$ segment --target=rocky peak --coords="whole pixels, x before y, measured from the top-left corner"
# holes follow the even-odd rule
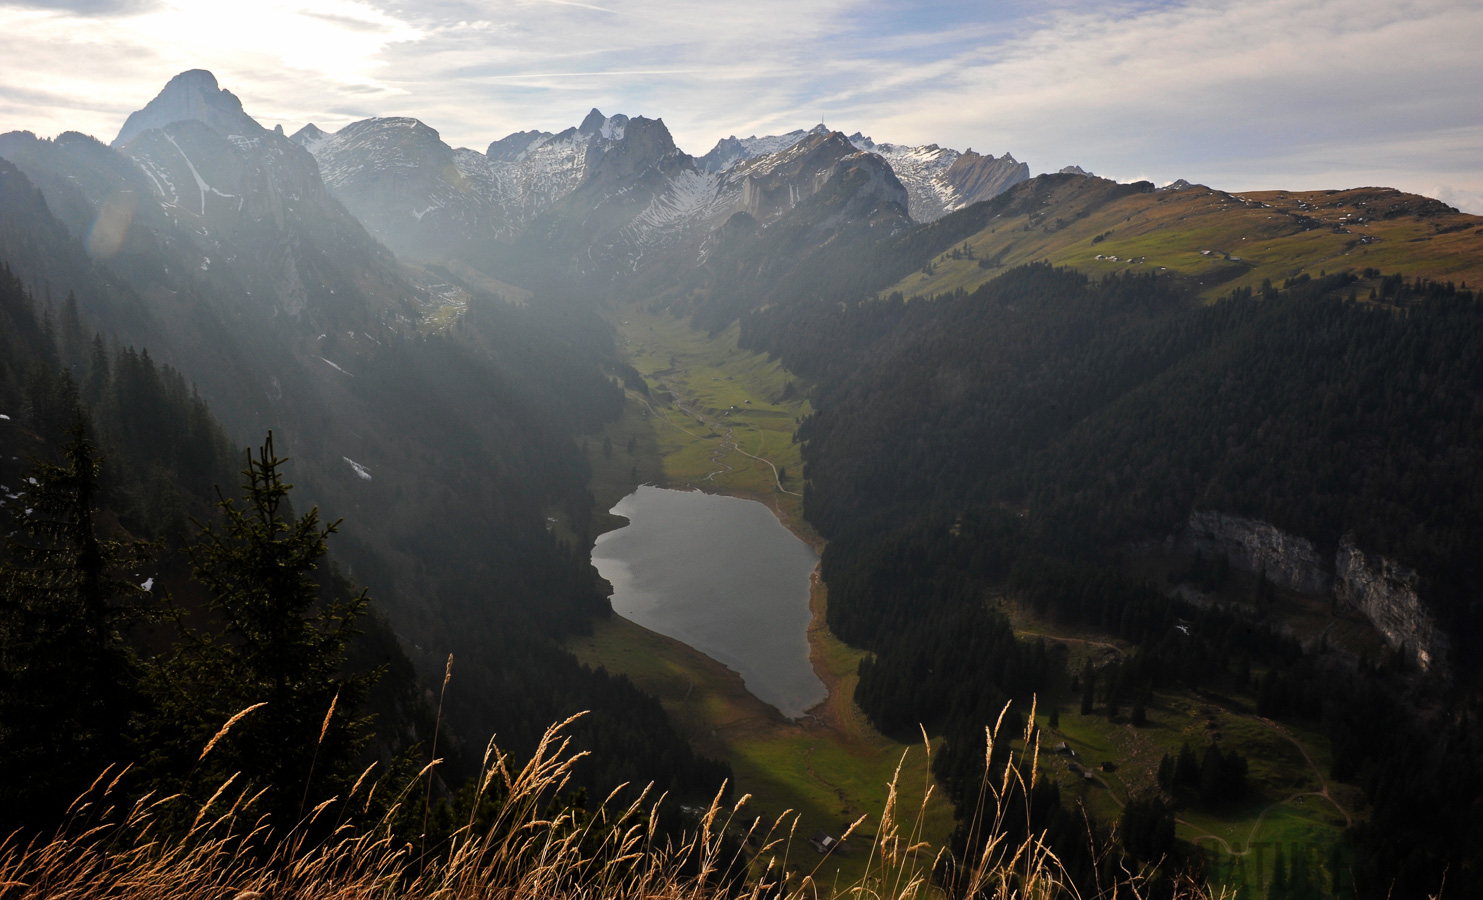
[[[143,108],[130,115],[111,145],[120,148],[142,132],[163,127],[179,121],[196,120],[225,135],[255,135],[265,130],[244,111],[240,100],[230,92],[220,88],[213,74],[205,70],[197,69],[184,72],[171,79],[160,93]]]
[[[578,127],[579,133],[588,134],[595,134],[606,124],[607,118],[596,108],[593,107]]]
[[[1068,165],[1058,170],[1058,174],[1066,174],[1093,177],[1093,173],[1089,172],[1078,165]]]
[[[996,159],[992,154],[983,156],[969,149],[956,159],[943,176],[943,181],[954,192],[956,201],[959,207],[989,199],[1030,177],[1029,166],[1018,161],[1009,153]]]
[[[881,205],[894,204],[903,212],[907,211],[909,203],[909,193],[888,162],[876,154],[860,151],[839,160],[835,168],[837,174],[853,184],[852,212],[862,216]]]
[[[553,133],[534,130],[526,130],[512,133],[503,138],[491,143],[486,150],[486,156],[494,161],[511,162],[518,161],[527,152],[539,144],[553,137]]]
[[[681,156],[667,128],[661,119],[649,119],[641,116],[630,119],[616,115],[603,121],[609,123],[622,118],[623,131],[607,146],[594,145],[589,160],[588,180],[595,182],[611,182],[631,179],[649,168],[670,168],[664,163]]]
[[[593,108],[584,119],[577,129],[577,133],[590,137],[595,136],[610,140],[617,140],[623,137],[625,127],[630,121],[629,117],[619,114],[610,117],[604,116],[598,109]]]
[[[312,123],[306,125],[290,137],[293,142],[303,147],[313,155],[317,155],[317,150],[332,138],[330,134],[325,132]]]

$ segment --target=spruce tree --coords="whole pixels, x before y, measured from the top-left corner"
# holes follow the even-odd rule
[[[221,497],[218,522],[204,525],[189,549],[195,580],[207,590],[217,633],[188,635],[184,649],[151,681],[161,706],[154,764],[156,774],[189,772],[183,789],[206,796],[233,774],[250,795],[262,792],[253,812],[267,814],[280,834],[313,810],[318,800],[346,793],[367,725],[356,716],[373,676],[349,677],[342,671],[346,646],[370,604],[367,594],[326,598],[315,575],[339,522],[321,524],[317,507],[296,518],[290,510],[282,468],[286,460],[275,456],[271,431],[256,455],[249,454],[241,501]],[[209,755],[201,752],[218,735]]]
[[[36,463],[13,506],[17,533],[7,540],[7,557],[0,566],[0,834],[26,824],[40,826],[55,818],[111,763],[121,762],[125,733],[136,705],[137,663],[123,635],[126,626],[148,614],[150,593],[132,578],[151,558],[152,548],[143,542],[100,538],[95,524],[100,458],[79,423],[73,427],[61,464]]]

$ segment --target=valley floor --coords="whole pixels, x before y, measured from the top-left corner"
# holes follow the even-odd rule
[[[799,821],[787,864],[823,884],[851,885],[860,878],[893,781],[898,785],[897,811],[902,830],[942,847],[952,827],[952,808],[933,786],[925,748],[893,741],[873,729],[852,700],[861,653],[831,635],[823,619],[827,595],[816,574],[812,584],[809,641],[814,669],[829,691],[828,698],[795,723],[747,692],[739,675],[694,649],[616,616],[567,645],[583,662],[625,674],[657,697],[700,752],[729,762],[736,776],[735,795],[751,795],[739,822],[758,817],[769,823],[791,809]],[[598,508],[607,509],[639,483],[704,490],[762,501],[798,537],[818,549],[822,542],[802,518],[801,457],[792,436],[798,419],[810,412],[806,400],[788,393],[789,374],[776,363],[737,348],[734,330],[712,338],[689,327],[689,322],[627,306],[612,315],[625,356],[646,380],[648,395],[629,389],[624,417],[588,442]],[[824,859],[803,839],[821,830],[837,838],[861,815],[867,818],[850,839]],[[622,520],[612,516],[602,527],[622,527]]]

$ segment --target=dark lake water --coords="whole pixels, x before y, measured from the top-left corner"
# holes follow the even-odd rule
[[[819,558],[812,549],[789,532],[763,504],[739,498],[642,486],[611,510],[630,520],[629,526],[598,536],[592,555],[595,567],[613,586],[612,606],[617,613],[649,629],[684,642],[739,673],[751,693],[795,719],[828,694],[810,665],[807,639],[809,578]]]

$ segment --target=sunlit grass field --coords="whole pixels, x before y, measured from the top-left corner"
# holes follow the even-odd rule
[[[1401,202],[1368,189],[1305,192],[1267,191],[1233,195],[1196,185],[1184,190],[1130,195],[1076,215],[1074,201],[1065,205],[1070,220],[1045,221],[1026,214],[1002,217],[965,241],[972,257],[945,255],[933,261],[933,273],[915,272],[881,294],[899,291],[908,298],[972,289],[1015,266],[1043,260],[1098,276],[1118,272],[1168,271],[1189,278],[1204,298],[1211,301],[1240,287],[1258,288],[1267,277],[1275,283],[1303,274],[1367,269],[1483,287],[1483,218],[1460,214],[1426,215],[1391,214],[1381,207]]]

